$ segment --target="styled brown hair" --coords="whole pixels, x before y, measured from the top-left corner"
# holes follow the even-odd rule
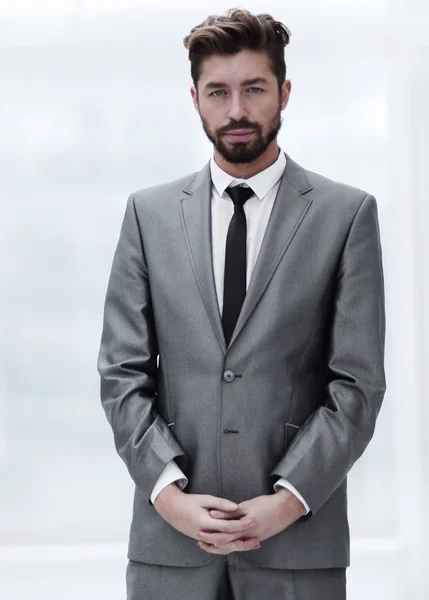
[[[275,20],[270,14],[262,14],[254,15],[250,11],[242,9],[230,9],[221,15],[210,15],[200,24],[192,28],[191,32],[183,39],[184,47],[188,50],[191,64],[191,77],[196,88],[201,72],[201,64],[204,59],[212,55],[218,54],[233,55],[244,49],[266,51],[272,71],[278,80],[279,91],[286,77],[286,65],[284,55],[284,49],[289,44],[291,32],[284,24]]]

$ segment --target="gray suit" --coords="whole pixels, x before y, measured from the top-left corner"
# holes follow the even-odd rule
[[[286,166],[238,322],[228,348],[225,343],[214,284],[210,232],[210,177],[209,162],[198,172],[172,182],[141,190],[129,197],[108,284],[98,368],[101,379],[101,400],[114,435],[116,448],[136,485],[128,555],[129,559],[158,565],[195,566],[207,564],[217,558],[196,547],[196,541],[175,530],[160,517],[148,499],[153,486],[168,461],[174,459],[190,480],[185,492],[216,495],[238,502],[271,492],[278,477],[285,477],[308,502],[311,512],[277,535],[262,542],[260,549],[245,553],[247,560],[258,566],[285,569],[322,569],[349,566],[349,530],[347,516],[347,473],[365,449],[372,436],[385,391],[384,358],[385,325],[383,271],[376,202],[372,195],[305,170],[288,156]]]

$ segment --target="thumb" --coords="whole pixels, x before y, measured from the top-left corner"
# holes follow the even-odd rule
[[[223,511],[230,511],[235,510],[239,507],[237,504],[226,499],[210,495],[205,495],[202,502],[202,507],[213,509],[217,509]]]

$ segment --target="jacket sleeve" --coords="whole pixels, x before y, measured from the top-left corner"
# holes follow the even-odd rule
[[[97,367],[100,378],[100,390],[101,402],[113,433],[116,450],[125,463],[134,482],[148,502],[155,483],[166,465],[177,456],[184,456],[183,466],[188,463],[185,453],[169,429],[165,421],[158,413],[156,405],[158,347],[151,302],[149,278],[133,195],[128,198],[117,247],[114,256],[105,300],[102,332]]]
[[[385,318],[383,269],[376,200],[372,195],[367,195],[361,204],[350,227],[338,267],[333,311],[327,354],[327,381],[320,406],[306,419],[285,454],[270,474],[286,478],[308,502],[311,511],[299,520],[306,520],[315,514],[342,482],[353,465],[362,454],[373,435],[378,414],[380,410],[386,388],[384,366]]]

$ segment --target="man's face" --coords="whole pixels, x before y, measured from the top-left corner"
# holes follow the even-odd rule
[[[270,67],[267,55],[259,51],[243,50],[235,55],[214,55],[203,60],[201,67],[201,74],[198,83],[198,96],[195,88],[190,89],[195,107],[200,115],[204,131],[216,149],[227,162],[234,163],[246,163],[254,161],[265,152],[269,145],[276,137],[281,125],[281,112],[287,104],[291,86],[289,81],[284,82],[280,94],[277,80]]]

